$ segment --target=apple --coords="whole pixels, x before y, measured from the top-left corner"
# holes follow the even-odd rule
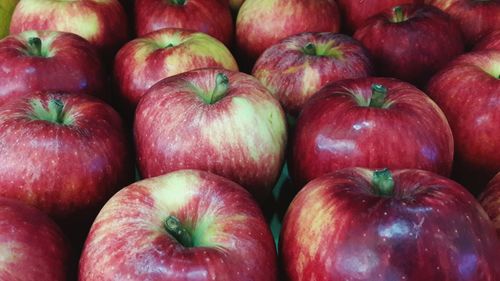
[[[500,97],[500,51],[490,50],[485,50],[462,55],[433,77],[428,86],[427,92],[444,112],[450,124],[455,140],[455,152],[454,177],[473,192],[477,194],[500,169],[500,118],[500,112],[498,104]]]
[[[422,3],[424,0],[365,0],[361,1],[343,0],[338,0],[336,1],[343,16],[343,21],[345,24],[345,28],[344,28],[347,32],[352,33],[362,25],[364,21],[373,16],[381,12],[386,9],[399,5],[406,4],[413,4]]]
[[[325,86],[307,102],[297,120],[293,142],[290,165],[292,178],[300,186],[317,177],[346,167],[363,167],[375,169],[387,167],[391,169],[413,168],[431,171],[446,176],[450,174],[453,158],[453,137],[448,123],[443,113],[432,100],[421,91],[409,84],[392,78],[377,78],[373,77],[339,81]]]
[[[306,32],[288,37],[266,49],[255,64],[252,73],[274,96],[278,98],[287,112],[294,116],[298,114],[307,99],[329,82],[352,78],[366,77],[372,75],[372,64],[364,47],[357,41],[346,35],[327,32],[317,33]]]
[[[0,197],[0,239],[1,243],[0,250],[0,280],[19,281],[66,281],[68,272],[68,260],[70,256],[70,246],[58,226],[52,220],[39,210],[16,200]]]
[[[360,168],[347,168],[316,179],[307,184],[293,200],[286,213],[280,240],[280,258],[288,281],[309,280],[367,280],[374,281],[397,280],[419,281],[423,280],[462,281],[491,281],[500,280],[500,244],[492,224],[475,198],[456,182],[427,171],[417,170],[372,170]]]
[[[245,0],[228,0],[229,2],[229,4],[232,10],[237,11],[238,11]]]
[[[468,45],[472,45],[484,36],[500,27],[500,1],[496,0],[425,0],[426,4],[432,5],[446,12],[459,24]]]
[[[0,3],[0,39],[8,35],[9,31],[10,22],[14,9],[17,4],[19,0],[2,0]]]
[[[451,60],[464,51],[464,45],[459,27],[443,12],[436,8],[430,6],[409,4],[387,9],[366,21],[355,33],[353,37],[358,40],[366,47],[373,58],[379,74],[396,78],[421,86],[437,71],[443,67]]]
[[[236,71],[238,70],[238,66],[230,51],[220,42],[214,38],[201,32],[195,32],[179,29],[169,29],[160,30],[129,42],[120,49],[115,58],[114,77],[127,112],[134,112],[136,106],[140,99],[152,85],[164,78],[194,69],[208,67],[220,67]]]
[[[233,23],[231,13],[228,4],[221,0],[135,0],[135,26],[138,36],[143,36],[151,32],[159,30],[163,28],[179,28],[206,33],[214,37],[222,42],[227,46],[231,44],[233,33]]]
[[[0,41],[0,86],[0,106],[12,99],[28,94],[34,91],[58,90],[104,97],[104,72],[97,53],[89,42],[79,36],[70,33],[51,31],[28,31],[15,35],[9,36]]]
[[[97,48],[99,52],[105,56],[111,56],[128,39],[128,26],[126,14],[124,9],[118,0],[73,0],[69,1],[53,0],[20,0],[14,11],[10,27],[11,34],[16,34],[24,31],[33,30],[54,30],[74,33],[84,38]]]
[[[498,50],[500,51],[500,29],[495,31],[494,31],[483,37],[482,38],[474,47],[474,51],[485,50],[489,49]]]
[[[481,204],[493,222],[497,232],[498,237],[500,238],[500,171],[489,183],[486,189],[479,199]]]
[[[137,182],[123,189],[112,197],[101,210],[91,229],[81,256],[79,270],[79,281],[142,280],[164,280],[273,281],[277,281],[277,262],[275,245],[271,233],[259,208],[249,193],[232,181],[208,172],[192,170],[182,170]]]
[[[130,182],[134,175],[132,159],[120,117],[111,107],[94,97],[80,94],[48,91],[32,93],[3,105],[0,109],[0,154],[2,158],[0,165],[0,196],[14,198],[36,207],[58,220],[89,212],[99,207],[115,192]]]
[[[146,178],[157,176],[180,169],[193,169],[206,170],[225,177],[247,188],[261,204],[268,198],[280,174],[283,163],[287,136],[285,115],[279,103],[257,79],[247,74],[220,69],[211,68],[194,70],[164,79],[153,86],[140,101],[136,110],[134,126],[134,133],[137,155],[137,162],[141,175]]]
[[[267,0],[245,0],[238,13],[236,23],[236,43],[242,54],[248,60],[254,62],[266,48],[289,36],[304,32],[338,32],[340,29],[340,15],[336,3],[331,0],[283,0],[279,1]]]

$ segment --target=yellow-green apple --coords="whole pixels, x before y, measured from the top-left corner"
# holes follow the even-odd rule
[[[455,140],[455,149],[454,178],[470,189],[474,193],[480,192],[486,184],[500,169],[500,112],[499,108],[500,92],[500,52],[492,49],[465,54],[452,61],[447,67],[434,76],[429,83],[427,92],[444,112],[450,124]]]
[[[70,255],[70,245],[57,225],[47,215],[33,207],[16,200],[5,198],[0,198],[0,280],[11,281],[66,281],[68,273],[68,262]]]
[[[11,34],[14,34],[30,30],[54,30],[74,33],[84,38],[97,48],[100,53],[104,55],[112,55],[128,38],[128,25],[125,11],[118,0],[73,0],[69,1],[51,0],[20,0],[14,11],[10,27]]]
[[[487,34],[495,30],[499,29],[500,23],[500,0],[424,0],[426,4],[432,5],[446,12],[459,24],[466,41],[469,46],[473,44]]]
[[[278,98],[287,112],[293,115],[297,115],[307,99],[329,82],[346,79],[366,77],[372,75],[372,64],[364,47],[357,41],[346,35],[327,32],[317,33],[306,32],[297,35],[293,35],[273,45],[264,51],[255,64],[252,73],[274,96]]]
[[[378,74],[397,78],[422,87],[434,73],[443,67],[451,60],[464,51],[464,45],[459,26],[446,14],[433,6],[407,4],[387,9],[366,21],[354,34],[354,38],[358,40],[366,47],[373,58]]]
[[[0,196],[18,199],[40,209],[58,219],[92,211],[101,206],[112,194],[130,182],[133,177],[133,164],[120,117],[110,106],[92,96],[72,93],[50,91],[27,94],[0,107],[0,154],[2,158],[0,165]]]
[[[288,281],[320,280],[325,281],[347,280],[368,281],[405,280],[410,281],[435,280],[446,281],[491,281],[500,280],[500,243],[496,236],[494,228],[481,206],[468,191],[456,182],[428,171],[416,170],[372,170],[360,168],[347,168],[316,179],[307,184],[293,200],[286,213],[280,240],[280,258]]]
[[[271,233],[258,206],[249,193],[237,184],[227,179],[205,171],[183,170],[137,182],[123,189],[112,197],[101,210],[90,231],[80,260],[79,281],[144,280],[164,280],[177,281],[186,280],[209,281],[277,281],[277,265],[276,251]]]
[[[232,16],[228,4],[222,0],[135,0],[135,28],[138,36],[143,36],[151,32],[159,30],[163,28],[178,28],[207,33],[222,42],[227,46],[231,45],[233,34],[233,25]]]
[[[292,145],[291,172],[293,178],[300,187],[307,182],[322,175],[344,168],[353,167],[362,167],[376,169],[387,167],[391,169],[413,168],[432,171],[448,177],[452,166],[454,146],[452,132],[444,114],[433,101],[417,88],[407,83],[391,78],[379,78],[371,77],[334,82],[324,87],[307,102],[298,118]]]
[[[189,71],[163,80],[153,86],[140,101],[135,114],[134,131],[138,166],[142,176],[148,178],[181,169],[196,169],[205,170],[218,174],[236,182],[249,190],[261,204],[266,200],[278,178],[283,164],[287,135],[285,115],[279,103],[257,79],[247,74],[214,68]]]
[[[12,15],[13,11],[19,0],[3,0],[1,1],[0,2],[0,39],[8,35],[9,33],[9,28]]]
[[[381,12],[386,9],[399,5],[406,4],[412,4],[422,3],[424,0],[365,0],[361,1],[343,0],[336,0],[343,17],[343,23],[346,25],[342,27],[348,32],[352,33],[362,25],[364,21],[373,16]]]
[[[474,45],[474,51],[485,50],[489,49],[498,50],[500,51],[500,29],[499,29],[488,34],[483,37],[482,38],[478,43]]]
[[[307,0],[246,0],[241,7],[238,13],[236,23],[236,38],[237,46],[248,61],[254,62],[266,48],[289,36],[304,32],[338,32],[340,29],[340,15],[336,4],[334,0],[317,0],[313,1]]]
[[[482,193],[479,199],[481,204],[487,213],[490,218],[493,222],[497,232],[498,237],[500,238],[500,171],[488,184],[486,189],[484,193]]]
[[[11,35],[0,41],[0,106],[9,100],[36,91],[57,90],[94,95],[101,97],[105,95],[104,84],[104,72],[98,54],[89,42],[77,35],[70,33],[51,31],[28,31],[15,35]]]
[[[120,49],[115,58],[114,77],[127,112],[134,112],[136,106],[140,99],[152,85],[164,78],[195,69],[209,67],[220,67],[238,72],[238,66],[230,51],[218,40],[204,33],[172,28],[167,28],[146,35],[129,42]]]

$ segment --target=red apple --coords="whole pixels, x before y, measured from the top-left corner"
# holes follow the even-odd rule
[[[162,280],[179,281],[183,280],[252,281],[277,281],[276,251],[272,235],[258,206],[253,200],[250,194],[233,182],[219,176],[206,172],[191,170],[183,170],[138,182],[125,188],[110,199],[101,210],[92,227],[88,237],[80,260],[79,281],[144,280],[156,281]]]
[[[498,237],[500,238],[500,171],[489,183],[484,193],[482,195],[481,193],[480,202],[493,222],[497,232]]]
[[[70,254],[70,249],[66,239],[57,225],[42,212],[32,207],[15,200],[4,198],[0,198],[0,271],[0,280],[11,281],[67,281],[68,262]]]
[[[178,29],[163,29],[127,43],[117,54],[115,59],[114,74],[120,93],[128,112],[133,112],[140,99],[152,85],[164,78],[194,69],[208,67],[220,67],[236,71],[238,67],[236,62],[229,50],[220,42],[211,36],[198,32],[194,32]]]
[[[151,32],[159,30],[163,28],[181,28],[206,33],[214,37],[222,42],[227,46],[231,44],[233,33],[233,22],[229,6],[223,0],[135,0],[135,25],[138,36],[143,36]]]
[[[500,51],[500,29],[490,33],[483,37],[482,38],[474,47],[474,51],[484,50],[491,49]]]
[[[70,33],[47,31],[27,31],[16,35],[12,35],[0,41],[0,106],[10,100],[27,94],[34,91],[57,90],[100,96],[104,97],[104,74],[100,60],[94,49],[85,39]]]
[[[375,169],[386,167],[393,169],[413,168],[432,171],[446,176],[450,174],[453,158],[453,137],[445,116],[435,103],[422,92],[410,84],[391,78],[363,78],[359,79],[345,80],[327,85],[311,98],[305,105],[297,121],[294,141],[292,145],[291,174],[300,186],[315,178],[333,171],[349,167],[363,167]]]
[[[358,40],[366,47],[373,58],[379,74],[397,78],[421,86],[437,71],[443,67],[452,59],[465,51],[459,27],[445,13],[434,7],[421,5],[401,5],[384,11],[366,21],[354,34],[354,38]]]
[[[353,32],[357,29],[363,24],[365,20],[381,12],[386,9],[399,5],[406,4],[413,4],[422,3],[424,0],[364,0],[360,1],[346,0],[336,0],[344,20],[345,25],[345,29],[349,32]]]
[[[450,180],[427,171],[415,170],[375,171],[359,168],[348,168],[316,179],[307,184],[294,199],[286,213],[280,240],[280,256],[288,281],[311,280],[333,281],[338,280],[360,280],[378,281],[397,280],[420,281],[426,280],[455,281],[500,281],[500,243],[486,214],[474,197],[458,184]]]
[[[472,45],[478,40],[487,34],[499,28],[500,24],[500,0],[425,0],[425,3],[435,6],[451,15],[454,20],[458,22],[468,45]]]
[[[336,3],[332,0],[283,0],[279,1],[269,0],[246,0],[239,10],[236,22],[236,36],[237,46],[248,60],[255,61],[264,50],[288,36],[304,32],[338,32],[340,29],[340,15]]]
[[[0,196],[15,198],[34,206],[57,218],[65,218],[90,211],[104,203],[115,191],[129,183],[133,175],[132,162],[119,115],[108,105],[97,99],[87,95],[53,92],[40,92],[28,94],[18,99],[13,100],[0,108],[0,153],[2,161],[0,163]]]
[[[20,0],[14,11],[10,27],[11,34],[14,34],[30,30],[54,30],[74,33],[86,39],[102,53],[106,55],[111,55],[115,51],[126,41],[128,36],[127,23],[127,19],[125,11],[118,0],[73,0],[69,1],[53,0]]]
[[[322,33],[304,33],[288,37],[266,49],[257,61],[253,69],[252,73],[273,95],[279,99],[286,111],[294,115],[298,113],[308,98],[329,82],[352,78],[358,78],[370,76],[372,72],[372,64],[364,47],[358,42],[347,35],[326,32]]]
[[[500,51],[489,50],[465,54],[456,59],[438,74],[433,77],[429,84],[427,93],[436,102],[446,115],[452,129],[455,141],[455,153],[456,157],[454,166],[456,179],[476,193],[486,185],[487,181],[493,177],[500,169],[500,112],[499,108],[500,92]]]
[[[279,102],[255,78],[246,74],[220,69],[201,69],[187,72],[162,80],[153,86],[141,100],[136,110],[134,130],[138,166],[142,176],[149,178],[180,169],[196,169],[205,170],[218,174],[234,181],[246,188],[262,203],[267,199],[280,174],[283,162],[287,136],[285,116]]]

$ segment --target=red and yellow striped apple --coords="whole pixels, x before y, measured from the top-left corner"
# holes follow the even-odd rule
[[[452,281],[500,281],[500,244],[492,224],[479,204],[467,190],[455,182],[427,171],[417,170],[375,171],[359,168],[348,168],[316,179],[307,184],[293,200],[285,215],[280,242],[280,258],[288,281],[308,281],[312,280],[333,281],[341,280],[374,281],[400,280],[415,281],[429,280]]]
[[[287,112],[293,115],[297,115],[308,98],[328,83],[339,80],[372,76],[372,64],[367,52],[359,42],[346,35],[327,32],[317,33],[308,32],[290,36],[266,49],[257,61],[253,69],[252,73],[274,96],[278,98]]]
[[[253,77],[247,74],[212,68],[189,71],[163,80],[154,85],[141,100],[136,110],[134,130],[138,166],[142,176],[147,178],[156,176],[180,169],[193,169],[206,170],[225,177],[238,183],[249,190],[261,204],[267,199],[280,174],[283,163],[287,136],[285,115],[278,101]]]
[[[235,71],[239,70],[238,66],[230,51],[220,42],[216,39],[203,33],[177,29],[163,29],[126,43],[116,55],[114,67],[114,77],[127,112],[134,112],[136,106],[140,99],[151,86],[162,79],[171,76],[194,69],[209,67],[219,67]]]
[[[79,281],[144,280],[157,280],[182,281],[186,280],[209,281],[277,281],[277,262],[275,245],[270,231],[258,206],[249,193],[233,182],[208,172],[189,170],[183,170],[137,182],[123,189],[112,197],[101,210],[90,231],[80,260],[79,273]]]

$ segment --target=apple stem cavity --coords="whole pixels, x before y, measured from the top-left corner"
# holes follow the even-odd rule
[[[182,6],[186,4],[186,0],[171,0],[171,2],[173,5]]]
[[[372,186],[376,194],[380,195],[381,196],[392,196],[394,193],[394,181],[392,175],[392,173],[388,170],[390,169],[385,168],[385,169],[374,171],[372,178]]]
[[[372,90],[372,95],[369,103],[369,107],[381,108],[383,107],[386,100],[387,92],[387,88],[380,84],[372,84],[371,88]]]
[[[43,56],[42,51],[42,42],[40,38],[38,37],[32,37],[28,39],[28,43],[30,48],[30,54],[34,56],[39,56],[39,57]]]
[[[181,244],[185,247],[190,248],[188,247],[193,247],[193,240],[190,234],[186,228],[182,226],[182,225],[178,218],[174,216],[171,215],[167,217],[167,218],[164,225],[167,232],[171,235]]]
[[[215,87],[208,97],[203,97],[204,101],[208,104],[213,104],[220,100],[227,92],[229,85],[229,80],[227,76],[223,73],[218,73],[216,76],[216,82]]]
[[[316,46],[312,43],[310,42],[306,44],[303,49],[304,54],[308,55],[313,56],[317,55],[317,51]]]
[[[393,22],[396,23],[400,23],[405,21],[406,19],[403,10],[401,6],[396,6],[393,10],[394,15]]]
[[[55,98],[48,101],[47,109],[46,110],[39,99],[30,100],[30,103],[32,107],[32,113],[31,118],[34,120],[41,120],[61,125],[71,125],[73,121],[72,118],[67,118],[65,115],[63,102],[59,99]]]

